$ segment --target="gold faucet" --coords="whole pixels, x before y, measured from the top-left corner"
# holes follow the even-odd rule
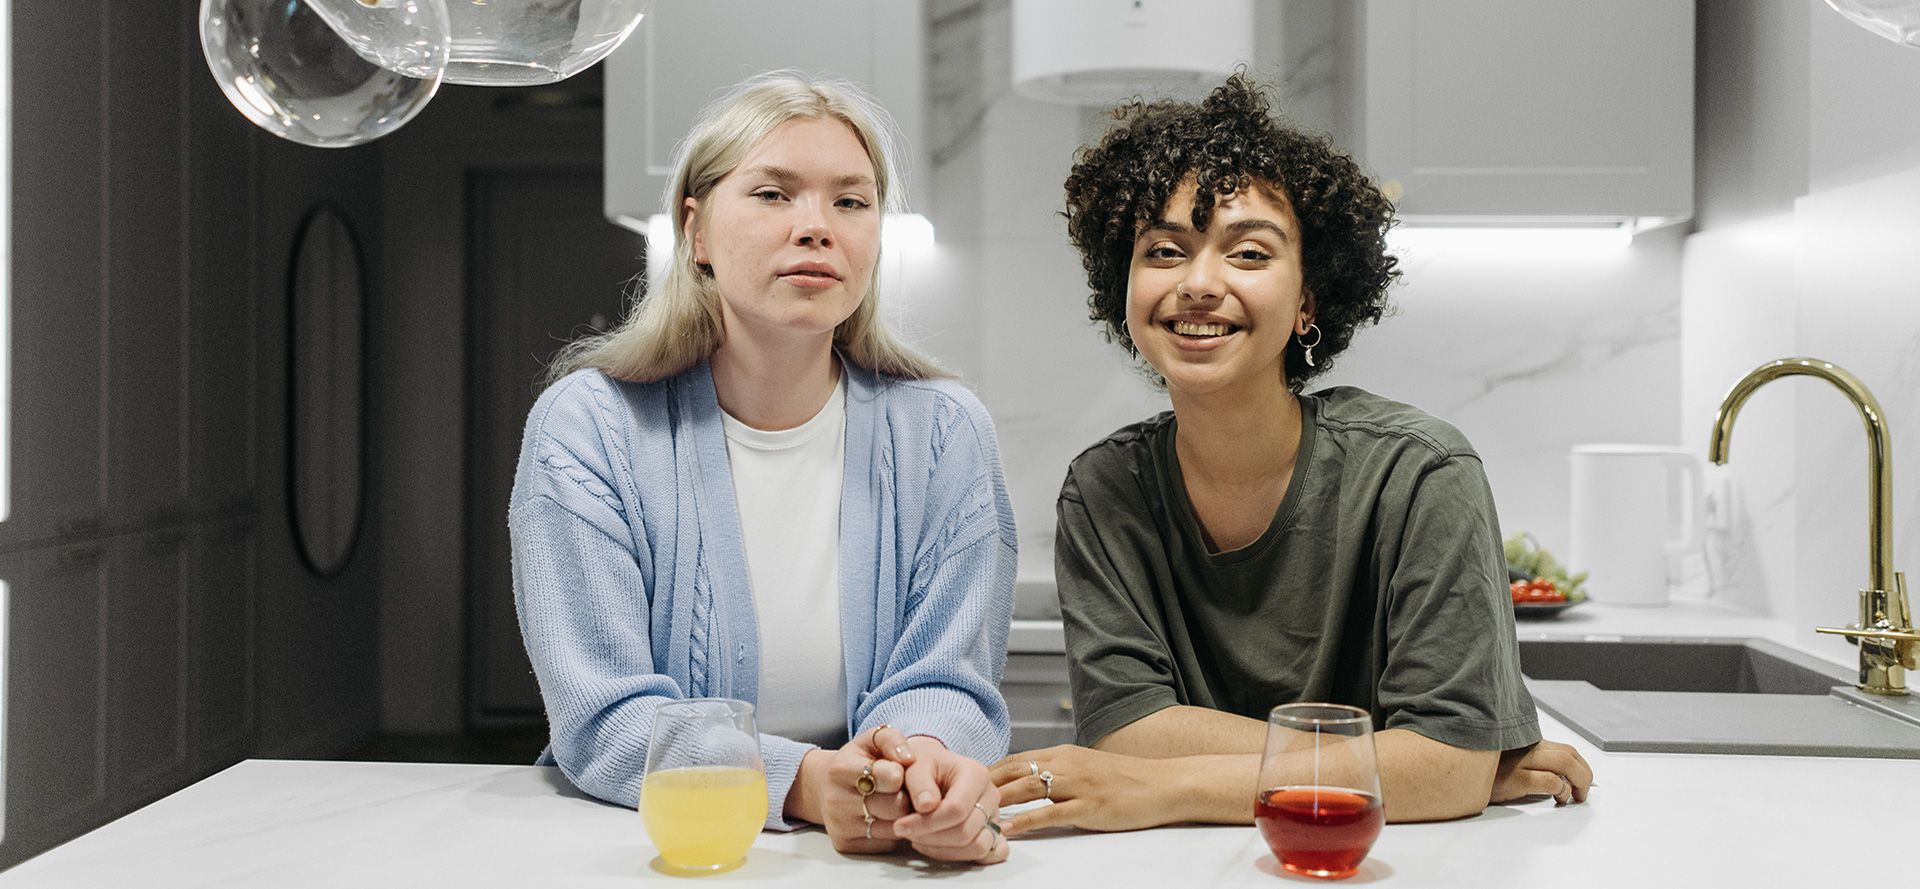
[[[1754,391],[1772,380],[1791,375],[1811,375],[1828,381],[1843,392],[1859,411],[1868,434],[1869,488],[1868,511],[1869,587],[1859,592],[1860,621],[1845,628],[1816,627],[1817,632],[1844,636],[1860,647],[1859,689],[1870,693],[1893,696],[1906,694],[1904,670],[1920,668],[1920,634],[1913,626],[1903,574],[1892,566],[1893,540],[1890,437],[1882,410],[1873,395],[1855,376],[1834,364],[1814,358],[1797,357],[1771,361],[1749,372],[1730,389],[1717,412],[1709,444],[1709,460],[1723,466],[1728,460],[1728,443],[1737,413]]]

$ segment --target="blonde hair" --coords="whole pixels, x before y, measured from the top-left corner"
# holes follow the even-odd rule
[[[858,87],[844,80],[811,78],[791,69],[764,73],[741,82],[706,107],[677,151],[674,177],[663,196],[662,206],[671,209],[676,234],[686,231],[688,196],[704,206],[715,185],[740,165],[750,151],[780,125],[794,119],[836,119],[848,125],[859,138],[874,167],[877,193],[882,210],[895,213],[903,208],[902,183],[891,160],[895,145],[891,117]],[[590,366],[622,380],[649,382],[675,376],[714,354],[724,339],[719,290],[711,273],[695,264],[690,238],[679,236],[662,280],[637,289],[626,319],[616,329],[571,343],[554,360],[550,381]],[[865,294],[852,315],[835,328],[833,342],[847,358],[863,367],[892,376],[917,379],[952,376],[941,364],[900,341],[883,323],[877,306],[880,262],[876,260]]]

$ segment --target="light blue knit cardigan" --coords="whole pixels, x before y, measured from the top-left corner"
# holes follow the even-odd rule
[[[578,371],[552,385],[539,399],[527,422],[509,512],[517,615],[551,725],[551,744],[542,757],[586,793],[630,808],[637,803],[654,709],[663,700],[704,696],[757,700],[760,640],[713,379],[705,363],[677,377],[648,385],[616,381],[595,370]],[[847,379],[846,456],[840,519],[841,610],[849,735],[881,723],[938,737],[955,751],[991,764],[1008,750],[1009,716],[998,687],[1003,672],[1016,557],[1015,527],[990,420],[974,395],[951,381],[906,381],[883,377],[843,361]],[[790,829],[783,804],[809,744],[764,734],[760,738],[769,784],[768,828]]]

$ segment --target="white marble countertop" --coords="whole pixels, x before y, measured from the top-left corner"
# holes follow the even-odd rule
[[[585,798],[552,769],[535,767],[276,761],[247,761],[1,874],[3,887],[192,886],[624,886],[665,883],[637,814]],[[1884,881],[1888,864],[1882,852],[1920,835],[1920,813],[1905,799],[1920,782],[1920,760],[1602,753],[1544,714],[1545,734],[1575,744],[1594,766],[1598,782],[1589,804],[1558,809],[1545,801],[1492,808],[1475,817],[1450,823],[1388,826],[1352,885],[1379,883],[1420,887],[1833,886]],[[949,869],[905,857],[847,859],[818,830],[760,836],[745,866],[702,883],[826,887],[890,886],[916,879],[1039,886],[1266,886],[1305,879],[1281,873],[1252,827],[1184,827],[1111,835],[1069,833],[1017,841],[1009,863],[982,869]],[[1658,610],[1583,608],[1546,622],[1520,624],[1522,638],[1640,635],[1756,636],[1790,643],[1792,627],[1706,603],[1680,603]]]
[[[247,761],[1,874],[0,887],[142,887],[615,886],[665,883],[637,814],[582,797],[552,769],[536,767],[275,761]],[[1887,859],[1866,851],[1920,835],[1920,816],[1892,789],[1920,787],[1920,761],[1602,753],[1580,743],[1599,778],[1590,803],[1556,810],[1549,801],[1491,808],[1477,817],[1450,823],[1388,826],[1352,885],[1378,883],[1423,887],[1838,886],[1885,878]],[[1017,841],[1008,863],[981,869],[949,869],[906,858],[849,858],[837,855],[820,831],[760,835],[745,866],[701,883],[824,887],[890,886],[930,876],[959,883],[1043,886],[1266,886],[1302,878],[1281,875],[1252,827],[1181,827],[1125,834],[1067,834]],[[1549,719],[1545,727],[1553,737],[1574,737]]]
[[[1516,635],[1521,639],[1645,636],[1756,637],[1794,646],[1794,627],[1787,621],[1757,615],[1711,600],[1677,599],[1661,607],[1631,607],[1589,603],[1569,609],[1555,616],[1543,619],[1521,619],[1516,621]],[[1834,651],[1844,652],[1852,650],[1836,637]]]

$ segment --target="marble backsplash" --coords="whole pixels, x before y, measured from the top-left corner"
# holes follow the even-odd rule
[[[1920,168],[1809,195],[1796,203],[1799,352],[1833,361],[1858,376],[1877,396],[1892,434],[1894,567],[1911,568],[1920,549],[1920,459],[1920,356],[1920,295],[1913,268],[1914,245],[1920,242]],[[1798,594],[1796,620],[1802,624],[1843,624],[1856,618],[1856,591],[1867,582],[1867,458],[1862,422],[1854,407],[1824,384],[1802,381],[1796,402],[1795,523],[1797,551],[1792,578]]]

